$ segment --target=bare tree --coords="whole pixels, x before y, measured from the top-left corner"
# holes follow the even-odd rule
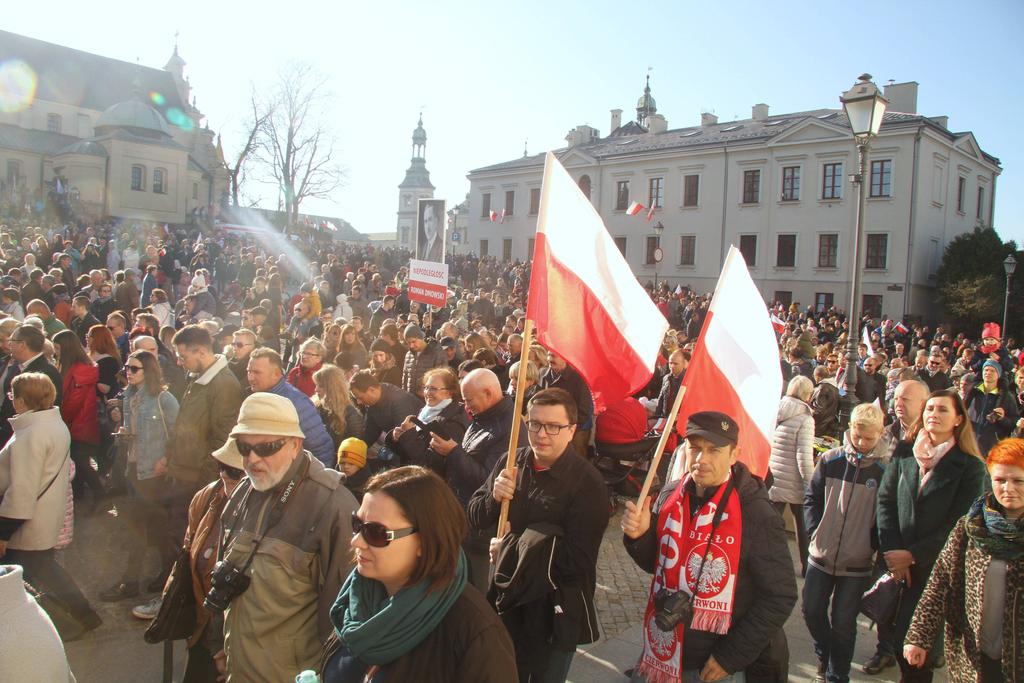
[[[282,194],[284,209],[291,223],[296,223],[302,202],[308,198],[326,198],[342,185],[344,176],[342,169],[335,159],[336,140],[326,121],[326,104],[329,97],[327,78],[307,63],[290,62],[281,71],[268,107],[263,136],[256,153]]]
[[[240,206],[239,198],[240,188],[246,177],[246,164],[252,160],[266,134],[267,123],[273,112],[273,106],[261,104],[254,89],[251,95],[251,111],[245,125],[246,138],[244,144],[234,160],[234,165],[227,164],[230,195],[234,206]]]

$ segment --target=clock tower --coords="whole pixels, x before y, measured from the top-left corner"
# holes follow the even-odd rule
[[[419,198],[433,198],[435,189],[430,180],[429,172],[425,165],[426,132],[423,127],[422,114],[420,114],[417,126],[412,135],[412,159],[403,181],[399,186],[399,204],[397,215],[396,243],[398,247],[412,250],[415,246],[416,212]]]

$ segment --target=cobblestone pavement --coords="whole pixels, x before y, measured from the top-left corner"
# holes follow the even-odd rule
[[[599,553],[597,568],[597,589],[595,593],[595,601],[604,637],[614,637],[641,621],[647,602],[651,576],[638,568],[623,546],[620,524],[621,512],[617,512],[610,520]]]

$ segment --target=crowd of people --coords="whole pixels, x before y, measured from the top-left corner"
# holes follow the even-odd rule
[[[625,415],[638,415],[640,437],[664,420],[684,379],[711,297],[680,287],[647,288],[670,324],[654,376],[640,392],[596,415],[590,386],[556,351],[523,341],[530,264],[467,256],[451,257],[449,303],[438,310],[409,299],[404,250],[135,224],[39,226],[15,221],[0,227],[0,365],[4,388],[0,414],[0,562],[21,568],[0,570],[0,597],[14,580],[51,595],[83,631],[102,627],[93,600],[122,604],[140,619],[159,621],[179,576],[190,577],[184,591],[195,605],[184,681],[285,681],[311,669],[322,680],[565,681],[577,647],[601,637],[595,601],[598,551],[611,515],[609,484],[592,460]],[[885,319],[850,321],[839,311],[769,304],[785,327],[778,339],[785,387],[765,478],[739,461],[737,416],[696,412],[669,440],[681,466],[664,471],[660,491],[639,506],[627,502],[621,520],[625,549],[653,577],[634,681],[785,680],[789,664],[783,628],[797,601],[797,573],[802,577],[802,609],[824,682],[849,680],[861,598],[877,579],[898,582],[903,595],[891,618],[878,623],[878,651],[862,668],[876,674],[898,662],[904,680],[927,680],[944,657],[957,680],[1015,680],[1024,670],[1015,634],[1022,616],[1009,598],[1021,590],[1024,496],[1024,368],[1017,346],[992,322],[975,335]],[[123,572],[112,586],[86,585],[63,569],[58,551],[71,542],[75,520],[115,508],[123,538]],[[871,344],[861,343],[853,396],[845,397],[845,343],[865,328]],[[799,569],[789,556],[785,517],[793,517]],[[513,429],[521,434],[512,469],[505,466]]]

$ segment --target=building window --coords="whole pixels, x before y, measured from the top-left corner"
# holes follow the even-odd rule
[[[587,175],[582,175],[578,182],[578,185],[581,191],[589,200],[591,197],[592,189],[592,185],[591,178]]]
[[[503,240],[503,260],[507,262],[512,261],[512,239],[507,238]]]
[[[530,204],[529,215],[534,216],[539,213],[539,209],[541,193],[540,188],[531,188],[530,193]]]
[[[47,114],[47,131],[55,133],[61,133],[62,129],[62,117],[58,114]]]
[[[985,187],[979,186],[977,194],[977,198],[976,219],[983,219],[984,215]]]
[[[505,192],[505,200],[504,213],[506,217],[510,217],[514,215],[515,197],[515,190],[510,190]]]
[[[842,181],[843,167],[842,163],[830,163],[823,166],[822,199],[842,199]]]
[[[819,234],[818,268],[837,268],[838,237],[838,233]]]
[[[145,189],[144,185],[145,177],[145,168],[140,165],[133,165],[131,168],[131,190],[136,191],[144,191]]]
[[[663,207],[664,193],[664,186],[662,177],[649,178],[649,184],[648,207],[659,208]]]
[[[403,226],[401,230],[401,244],[405,245],[409,244],[410,238],[410,228],[407,226]]]
[[[154,169],[152,189],[153,193],[162,194],[166,193],[165,178],[165,173],[164,169],[158,169]]]
[[[867,244],[865,264],[865,268],[870,269],[885,269],[887,266],[887,251],[888,235],[884,233],[867,234]]]
[[[776,290],[774,293],[773,298],[776,303],[781,304],[787,308],[792,304],[792,291],[782,290]]]
[[[535,238],[529,238],[528,241],[527,260],[532,260],[534,255],[535,247]]]
[[[891,197],[892,160],[879,160],[871,162],[869,197]]]
[[[627,256],[626,255],[627,237],[615,237],[614,241],[616,245],[623,257]]]
[[[480,253],[479,255],[481,258],[489,255],[489,243],[487,239],[480,239]]]
[[[6,177],[7,189],[8,191],[18,189],[20,181],[21,171],[21,164],[19,160],[8,159],[7,164],[7,173]]]
[[[491,210],[491,193],[482,193],[482,203],[481,218],[489,218]]]
[[[629,181],[626,180],[616,182],[616,202],[615,209],[624,211],[628,208],[630,200],[629,197]]]
[[[815,309],[819,314],[828,310],[833,306],[834,294],[830,292],[819,292],[815,294]]]
[[[863,315],[875,319],[881,318],[882,312],[882,295],[866,294],[862,298],[862,311]]]
[[[777,261],[776,266],[782,268],[791,268],[795,266],[796,234],[779,234],[777,241]]]
[[[691,266],[695,265],[695,248],[696,236],[692,235],[682,235],[681,240],[680,257],[679,264],[685,266]]]
[[[193,183],[192,190],[192,199],[194,200],[198,200],[199,184],[197,183]]]
[[[966,186],[967,180],[963,176],[958,177],[957,196],[957,211],[962,214],[964,213],[965,203]]]
[[[743,181],[743,192],[742,203],[747,204],[755,204],[759,202],[760,170],[748,170],[744,172]]]
[[[699,175],[684,175],[684,194],[683,207],[695,207],[698,205],[699,187]]]
[[[756,267],[756,262],[757,240],[757,235],[740,235],[740,251],[748,267]]]
[[[782,168],[783,174],[782,192],[781,201],[798,201],[800,196],[800,166],[790,166]]]
[[[658,236],[650,235],[646,237],[645,250],[645,265],[653,265],[657,263],[655,256],[655,251],[660,245],[660,239]]]

